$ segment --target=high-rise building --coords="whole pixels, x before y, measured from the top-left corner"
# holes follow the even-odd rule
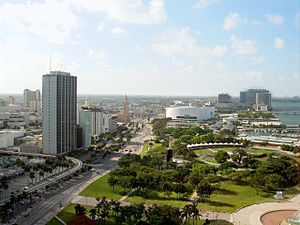
[[[103,133],[104,133],[103,114],[103,110],[94,106],[89,106],[86,105],[82,106],[82,110],[79,111],[79,124],[82,129],[83,135],[83,147],[88,148],[86,147],[90,147],[91,143],[91,138],[96,135],[97,136]]]
[[[40,101],[41,99],[41,97],[40,90],[33,91],[28,89],[24,89],[23,94],[23,106],[29,108],[30,108],[31,101]]]
[[[261,93],[256,93],[256,103],[254,104],[259,105],[264,105],[271,106],[271,93],[267,92],[263,92]]]
[[[247,92],[245,91],[241,91],[240,94],[240,103],[244,105],[246,105],[247,97]]]
[[[52,71],[48,74],[43,76],[42,116],[43,122],[43,152],[46,154],[62,154],[70,151],[76,149],[76,123],[77,83],[77,77],[70,74],[70,73],[58,71]]]
[[[218,103],[232,103],[232,99],[230,95],[226,93],[227,94],[224,93],[222,93],[218,95]]]
[[[240,103],[249,106],[260,105],[264,105],[270,107],[271,107],[271,94],[268,90],[264,89],[249,89],[246,91],[241,91],[240,94]]]
[[[8,96],[7,99],[8,104],[16,104],[16,100],[14,96]]]
[[[125,97],[123,104],[123,119],[126,124],[129,120],[129,107],[128,98],[126,94]]]

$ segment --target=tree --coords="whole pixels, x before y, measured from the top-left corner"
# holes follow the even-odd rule
[[[114,193],[114,189],[115,187],[118,183],[118,179],[112,174],[110,174],[108,178],[107,182],[110,187],[112,187]]]
[[[215,160],[219,163],[223,163],[227,161],[230,157],[228,153],[225,151],[218,151],[214,156]]]
[[[35,173],[32,171],[29,172],[29,176],[31,179],[33,185],[33,180],[35,177]]]
[[[193,202],[191,206],[191,213],[193,220],[193,225],[194,225],[195,220],[198,221],[197,220],[199,216],[199,211],[197,207],[198,205],[197,203]],[[195,223],[197,224],[197,222]]]
[[[240,149],[235,149],[237,150],[234,150],[231,156],[231,159],[235,162],[239,163],[239,165],[242,161],[243,157],[248,156],[248,155],[244,150]]]
[[[256,191],[256,195],[258,195],[259,189],[263,187],[264,183],[264,181],[263,177],[258,175],[259,174],[255,174],[251,176],[249,180],[249,182],[250,186],[254,187]]]
[[[75,214],[79,216],[80,215],[85,215],[86,213],[86,209],[82,206],[79,204],[78,204],[74,207],[75,211]]]
[[[93,208],[89,210],[89,214],[92,219],[95,219],[97,214],[97,210],[94,208]]]
[[[210,195],[214,192],[215,188],[206,180],[201,180],[203,181],[200,181],[196,189],[197,195],[204,198],[210,198]]]

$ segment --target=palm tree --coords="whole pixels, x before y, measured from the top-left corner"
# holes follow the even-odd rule
[[[78,215],[85,215],[86,213],[86,209],[82,206],[79,204],[78,204],[74,207],[75,211],[75,214]]]
[[[140,222],[143,216],[144,210],[145,208],[143,204],[137,204],[139,205],[135,205],[134,209],[133,220],[134,218],[134,223],[137,224]]]
[[[43,170],[39,170],[38,172],[39,176],[39,181],[42,176],[44,180],[44,171]]]
[[[114,189],[117,184],[118,184],[118,180],[117,179],[114,175],[110,175],[108,178],[107,182],[110,187],[112,187],[113,193],[114,191]]]
[[[33,185],[33,180],[35,177],[35,173],[32,171],[29,172],[29,176],[31,179]]]
[[[94,208],[93,208],[89,210],[89,214],[92,219],[95,219],[97,214],[97,210]]]
[[[182,210],[182,218],[186,220],[187,222],[188,220],[188,219],[191,214],[191,205],[185,205],[183,209]]]
[[[193,202],[190,209],[191,209],[191,213],[193,220],[193,225],[194,225],[194,222],[196,218],[196,223],[197,225],[197,220],[199,216],[199,211],[197,207],[198,205],[197,203]]]

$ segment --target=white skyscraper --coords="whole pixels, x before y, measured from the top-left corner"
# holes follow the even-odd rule
[[[77,77],[73,76],[69,73],[57,71],[52,71],[48,74],[43,76],[42,103],[43,135],[43,152],[46,154],[53,154],[55,155],[65,153],[70,151],[76,149],[76,120],[77,112],[76,114],[77,92]]]

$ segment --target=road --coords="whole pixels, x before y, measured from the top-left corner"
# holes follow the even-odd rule
[[[67,157],[65,158],[73,162],[75,166],[68,170],[64,171],[61,173],[48,178],[34,185],[25,191],[28,193],[32,193],[36,191],[37,190],[43,189],[45,186],[50,185],[60,180],[65,178],[78,171],[82,168],[83,163],[79,160],[71,157]],[[55,157],[52,155],[45,155],[32,153],[28,153],[16,152],[6,151],[0,150],[1,153],[17,155],[25,155],[43,157],[49,156],[51,157]],[[7,197],[7,198],[0,201],[0,206],[2,203],[2,205],[10,199],[10,197]]]
[[[114,153],[110,159],[105,160],[105,162],[96,168],[96,172],[91,175],[80,178],[82,179],[77,179],[70,183],[64,186],[60,189],[54,192],[47,196],[45,200],[41,201],[37,204],[29,211],[23,214],[29,214],[28,218],[23,216],[25,215],[20,215],[14,222],[20,225],[30,225],[34,224],[39,225],[44,225],[53,217],[60,211],[59,206],[60,202],[63,208],[69,204],[76,196],[91,183],[99,178],[109,172],[117,166],[118,159],[129,152],[134,153],[140,153],[142,149],[143,144],[145,139],[151,139],[151,129],[149,124],[145,124],[144,128],[133,137],[128,145],[123,148],[119,153]]]

